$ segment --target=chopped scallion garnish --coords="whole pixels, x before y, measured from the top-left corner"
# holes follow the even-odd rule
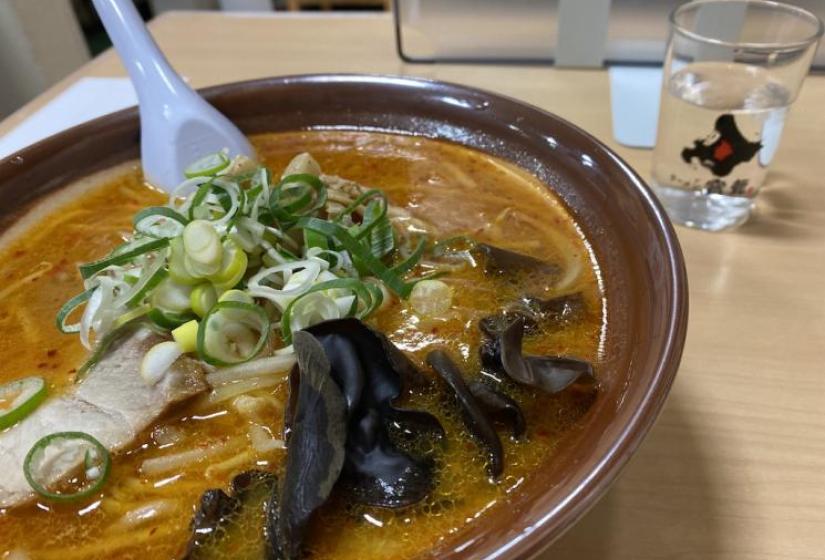
[[[111,468],[110,454],[99,441],[86,432],[56,432],[46,436],[36,442],[26,456],[23,463],[24,476],[34,491],[41,496],[53,501],[64,502],[76,501],[92,495],[99,491],[105,483]],[[71,481],[58,483],[58,489],[52,489],[54,481],[45,479],[52,473],[50,466],[56,463],[68,465],[76,464],[83,467],[80,474],[72,477]]]
[[[222,152],[218,152],[206,156],[193,163],[184,170],[184,175],[188,178],[192,178],[202,176],[213,176],[230,165],[230,161],[226,154]]]
[[[376,312],[391,292],[407,299],[419,278],[406,277],[418,266],[429,244],[421,229],[407,230],[394,217],[385,193],[321,175],[319,165],[307,154],[298,155],[278,182],[272,182],[270,171],[242,158],[230,162],[222,152],[205,157],[186,169],[187,180],[174,190],[166,205],[146,208],[135,214],[133,236],[104,258],[79,267],[87,290],[65,303],[56,320],[62,332],[79,332],[83,343],[91,349],[94,340],[97,347],[78,377],[99,359],[100,351],[131,324],[145,320],[163,333],[172,334],[177,342],[158,349],[146,370],[146,382],[156,382],[163,366],[175,357],[175,352],[196,353],[202,360],[218,367],[250,360],[263,351],[273,329],[281,334],[281,342],[288,345],[293,332],[324,320],[346,317],[367,318]],[[69,316],[83,308],[79,323],[69,323]]]
[[[15,424],[33,412],[45,398],[47,390],[43,377],[33,376],[19,379],[0,385],[0,431]]]
[[[199,324],[197,335],[197,351],[202,360],[214,366],[226,366],[248,361],[258,354],[269,338],[270,322],[263,308],[258,305],[234,301],[223,301],[216,303]]]

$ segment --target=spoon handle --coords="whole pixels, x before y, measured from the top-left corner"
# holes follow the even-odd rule
[[[132,0],[92,0],[95,8],[115,48],[124,64],[138,95],[141,105],[153,104],[169,97],[181,97],[193,92],[172,68],[147,30]]]

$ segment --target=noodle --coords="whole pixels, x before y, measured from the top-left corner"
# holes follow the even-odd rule
[[[15,316],[18,320],[27,343],[32,344],[37,344],[40,339],[40,333],[36,326],[35,322],[28,311],[25,308],[19,307],[14,310]]]
[[[207,400],[210,404],[215,404],[252,391],[258,389],[271,388],[286,382],[286,376],[282,376],[255,377],[219,386],[210,393]]]
[[[41,262],[33,272],[0,290],[0,300],[4,299],[9,295],[17,290],[22,286],[34,281],[41,277],[50,271],[53,267],[52,262]]]
[[[290,354],[259,359],[254,361],[224,368],[212,373],[207,374],[206,381],[213,387],[235,382],[264,375],[280,373],[288,370],[295,364],[295,356]]]
[[[158,499],[144,504],[128,511],[117,521],[108,528],[108,532],[130,530],[160,517],[165,517],[171,514],[178,506],[174,501],[166,499]]]
[[[241,446],[242,440],[238,438],[222,443],[214,444],[207,447],[193,449],[169,455],[147,459],[143,462],[140,468],[141,472],[147,476],[151,476],[168,472],[177,469],[185,467],[192,463],[200,462],[208,458],[220,455]]]
[[[218,475],[240,467],[254,459],[255,454],[252,450],[247,450],[221,462],[212,464],[205,470],[204,475],[208,478],[214,478]]]
[[[87,544],[73,546],[69,548],[63,547],[59,548],[38,550],[33,552],[33,557],[45,560],[81,560],[91,556],[108,557],[117,552],[127,548],[140,547],[150,541],[164,538],[177,531],[177,526],[166,524],[134,530],[94,540]]]
[[[463,170],[459,166],[452,162],[444,160],[440,163],[442,170],[448,171],[450,175],[450,179],[452,179],[460,185],[462,189],[466,189],[467,192],[474,192],[478,191],[476,182]]]

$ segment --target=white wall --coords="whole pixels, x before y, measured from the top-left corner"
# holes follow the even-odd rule
[[[26,102],[89,60],[89,53],[69,0],[0,0],[0,118],[5,117]]]

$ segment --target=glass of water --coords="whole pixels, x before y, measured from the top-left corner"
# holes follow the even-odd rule
[[[653,158],[653,186],[674,222],[715,232],[735,227],[747,220],[777,148],[789,107],[796,97],[809,68],[823,30],[823,23],[814,15],[798,7],[766,0],[698,0],[679,7],[671,15],[671,33],[666,54],[657,137]]]

